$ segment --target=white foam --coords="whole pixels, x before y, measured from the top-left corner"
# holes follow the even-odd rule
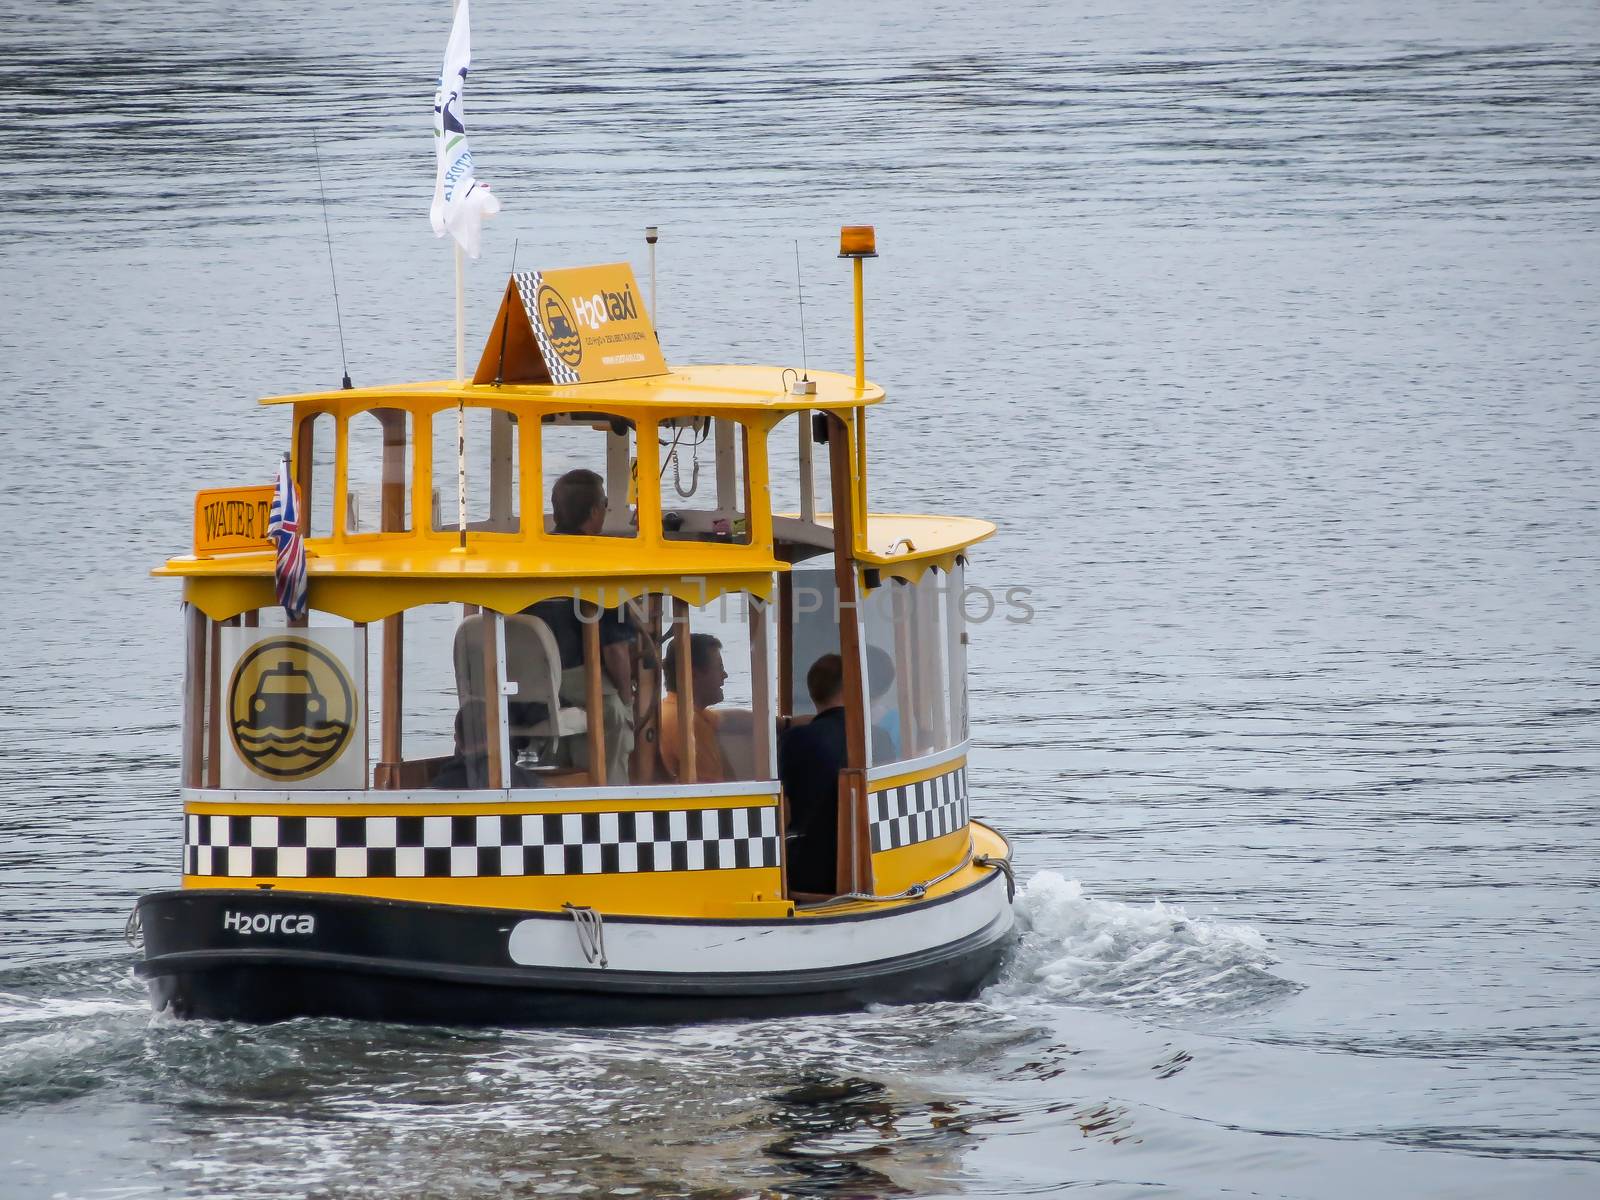
[[[1251,926],[1188,916],[1183,909],[1156,901],[1145,907],[1089,897],[1080,883],[1046,870],[1030,878],[1016,899],[1020,941],[1004,973],[986,999],[1039,998],[1068,1003],[1123,1008],[1230,1008],[1256,1003],[1295,989],[1296,985],[1266,970],[1275,960],[1264,937]]]

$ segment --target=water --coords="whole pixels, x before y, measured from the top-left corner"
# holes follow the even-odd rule
[[[0,163],[0,353],[6,385],[0,492],[12,556],[0,580],[0,1193],[9,1196],[957,1195],[1592,1196],[1600,1186],[1596,793],[1600,774],[1600,400],[1597,396],[1600,14],[1591,4],[1080,5],[771,5],[533,10],[479,0],[467,111],[482,172],[507,201],[468,280],[473,355],[519,240],[522,266],[643,258],[642,225],[662,226],[660,326],[671,359],[796,362],[792,242],[801,239],[811,364],[849,368],[849,280],[830,242],[840,222],[875,221],[883,257],[868,265],[870,368],[892,397],[873,425],[876,506],[975,512],[1004,528],[974,559],[974,580],[1029,589],[1034,621],[974,629],[974,808],[1016,838],[1024,934],[1003,978],[977,1004],[660,1032],[470,1032],[305,1022],[264,1029],[151,1022],[120,929],[134,895],[172,882],[178,865],[176,589],[143,573],[186,545],[193,488],[266,479],[287,425],[255,396],[334,385],[341,369],[309,136],[321,145],[350,368],[358,385],[450,373],[450,256],[425,228],[432,169],[425,114],[446,30],[442,1],[388,5],[3,5],[10,151]]]

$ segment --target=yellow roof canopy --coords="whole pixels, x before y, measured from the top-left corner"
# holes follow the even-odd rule
[[[514,407],[525,406],[551,411],[659,410],[663,412],[711,413],[734,410],[795,411],[809,409],[845,409],[873,405],[885,398],[883,388],[870,382],[858,390],[853,377],[834,372],[812,371],[808,377],[818,385],[815,394],[793,395],[788,386],[798,375],[794,368],[752,365],[704,365],[678,368],[661,375],[586,384],[473,384],[454,379],[266,397],[263,405],[294,404],[335,411],[357,411],[390,403],[422,407],[436,403]]]

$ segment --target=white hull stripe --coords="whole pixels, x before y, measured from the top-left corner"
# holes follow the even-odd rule
[[[964,767],[914,784],[870,792],[871,849],[874,853],[895,849],[933,839],[965,828],[969,823],[970,811]]]
[[[776,808],[771,806],[667,811],[446,816],[335,817],[188,815],[183,866],[188,875],[267,878],[402,878],[584,875],[777,867],[779,863]]]
[[[675,975],[752,974],[851,967],[917,953],[951,944],[1000,922],[997,935],[1010,927],[1013,916],[1004,881],[1000,879],[944,903],[925,904],[851,921],[816,921],[801,917],[770,923],[713,924],[661,921],[645,923],[607,916],[602,922],[609,971],[668,972]],[[518,965],[600,971],[599,965],[587,961],[573,921],[562,919],[527,919],[514,925],[508,943],[509,958]]]

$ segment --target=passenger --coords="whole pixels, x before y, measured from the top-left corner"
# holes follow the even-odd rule
[[[455,719],[455,752],[442,766],[428,786],[435,789],[468,790],[488,788],[488,756],[487,711],[483,700],[469,699],[461,704]],[[510,780],[506,786],[519,788],[540,786],[537,776],[513,763],[509,766]]]
[[[587,676],[584,655],[584,622],[598,621],[600,643],[603,726],[607,783],[626,783],[629,758],[634,744],[632,717],[634,691],[629,649],[635,635],[620,608],[603,610],[596,616],[581,616],[576,599],[558,598],[538,602],[523,611],[542,619],[554,635],[559,652],[561,671],[560,698],[562,705],[587,708]],[[600,536],[608,505],[602,478],[592,470],[576,469],[563,474],[553,486],[551,500],[554,528],[556,534]],[[561,739],[560,757],[565,764],[588,770],[588,745],[584,735]]]
[[[720,740],[722,714],[710,708],[723,699],[727,673],[724,667],[720,641],[710,633],[691,634],[689,644],[694,706],[695,780],[701,783],[728,782],[732,777]],[[658,743],[663,766],[672,780],[680,779],[681,751],[679,735],[679,703],[675,639],[666,646],[662,667],[667,693],[661,705]]]
[[[791,839],[788,860],[788,880],[791,891],[831,894],[836,891],[838,831],[838,775],[847,764],[847,752],[842,659],[838,654],[825,654],[807,672],[806,685],[817,712],[808,723],[793,725],[784,736],[779,748],[779,776],[788,804],[788,833]]]

